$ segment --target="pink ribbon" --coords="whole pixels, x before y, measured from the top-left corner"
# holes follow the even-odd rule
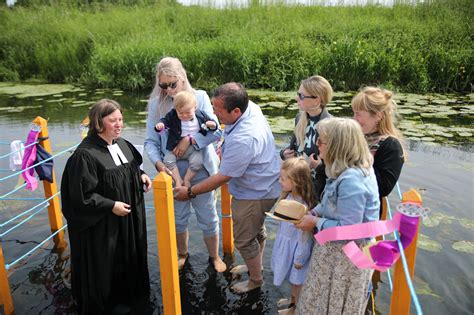
[[[404,249],[412,242],[417,232],[419,217],[414,217],[408,216],[397,211],[392,220],[384,221],[376,221],[353,225],[329,228],[318,233],[314,236],[316,240],[321,246],[330,241],[351,240],[369,238],[390,233],[395,231],[399,231],[399,237]],[[360,249],[354,241],[349,242],[342,248],[347,257],[360,269],[371,268],[380,271],[385,271],[391,267],[400,256],[398,244],[396,240],[381,241],[369,247],[371,259]]]
[[[29,167],[33,165],[36,159],[36,150],[37,152],[36,145],[27,146],[37,141],[39,135],[39,131],[31,130],[28,134],[26,144],[25,142],[25,147],[28,146],[24,151],[24,154],[22,162],[22,171]],[[34,174],[34,168],[32,168],[22,172],[22,176],[27,184],[26,189],[33,191],[37,188],[38,182]]]

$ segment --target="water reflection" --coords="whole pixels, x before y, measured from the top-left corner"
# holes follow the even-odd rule
[[[50,304],[37,311],[52,314],[74,314],[75,312],[74,304],[71,295],[71,275],[69,250],[64,247],[60,248],[55,247],[50,255],[45,258],[44,262],[29,272],[28,275],[29,281],[33,284],[44,286],[47,295],[52,297]]]

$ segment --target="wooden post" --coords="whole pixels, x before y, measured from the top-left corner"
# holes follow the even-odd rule
[[[49,201],[48,213],[50,224],[52,234],[57,231],[63,227],[62,216],[60,204],[58,195],[57,195]],[[38,143],[43,146],[50,154],[52,153],[51,144],[48,131],[47,122],[43,117],[37,116],[33,121],[33,123],[40,126],[41,130],[39,134],[39,138],[47,138]],[[58,192],[54,170],[53,168],[52,176],[53,182],[52,184],[46,180],[42,180],[44,189],[45,197],[47,199],[54,195]],[[64,237],[64,229],[57,234],[53,238],[56,247],[61,248],[65,248],[67,244]]]
[[[390,309],[390,314],[395,315],[404,315],[410,313],[410,309],[411,297],[408,285],[406,280],[402,261],[400,257],[396,264],[394,274],[393,289],[391,298]],[[404,251],[411,279],[413,280],[414,275],[418,236],[419,228],[419,223],[418,225],[417,232],[412,242]],[[422,199],[419,193],[415,189],[411,189],[403,194],[402,202],[411,202],[422,203]]]
[[[165,315],[170,315],[181,314],[181,308],[177,254],[177,247],[173,197],[171,177],[163,172],[160,172],[153,181],[154,198],[155,216],[158,246],[162,294],[162,297]]]
[[[2,248],[0,239],[0,314],[10,315],[14,314],[14,311],[12,298],[8,280],[8,275],[7,271],[5,267],[5,262]],[[2,311],[3,308],[3,313]]]
[[[221,200],[222,222],[222,233],[223,249],[224,255],[228,255],[233,257],[234,253],[233,225],[231,203],[231,197],[228,190],[228,184],[221,185]]]

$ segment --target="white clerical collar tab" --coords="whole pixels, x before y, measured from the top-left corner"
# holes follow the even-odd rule
[[[114,162],[117,166],[127,163],[128,163],[128,161],[120,148],[117,143],[116,143],[112,145],[108,145],[107,147],[112,158],[113,158]]]

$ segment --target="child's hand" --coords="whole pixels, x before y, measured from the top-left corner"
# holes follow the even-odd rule
[[[215,122],[213,121],[206,121],[205,124],[210,130],[212,130],[216,129],[217,126]]]
[[[164,124],[160,122],[161,123],[157,123],[155,127],[156,130],[160,131],[165,128],[165,125]]]
[[[303,268],[303,265],[298,263],[294,263],[294,268],[298,270]]]

